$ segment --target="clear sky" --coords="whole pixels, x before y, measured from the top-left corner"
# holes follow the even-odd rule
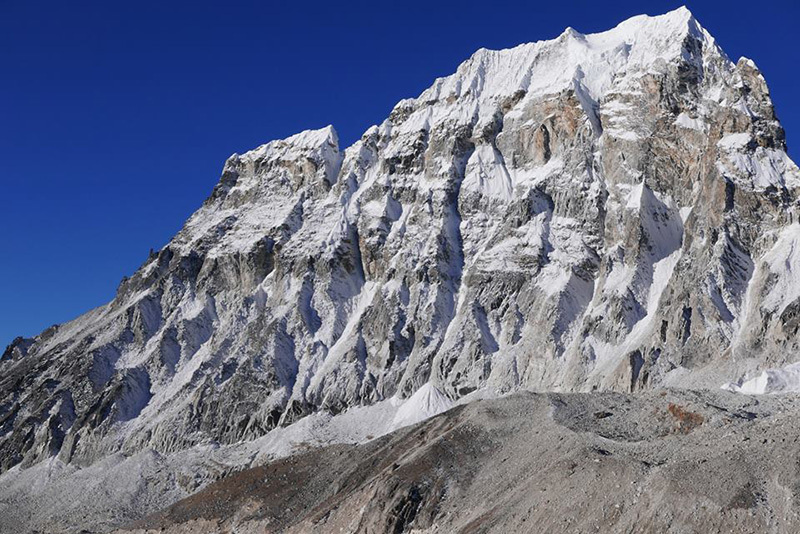
[[[680,6],[682,1],[437,1],[367,2],[305,1],[275,2],[90,1],[0,0],[0,307],[0,346],[18,335],[32,336],[53,323],[66,321],[111,299],[121,278],[134,272],[152,248],[161,248],[210,192],[227,157],[276,138],[333,123],[346,147],[371,125],[381,122],[399,99],[416,96],[438,77],[449,74],[479,47],[500,48],[558,36],[567,25],[585,33],[609,29],[624,19],[640,13],[659,14]],[[800,49],[797,38],[800,4],[795,0],[761,1],[690,1],[688,7],[734,60],[743,54],[755,60],[767,79],[790,145],[800,141],[800,107],[797,103],[800,74]]]

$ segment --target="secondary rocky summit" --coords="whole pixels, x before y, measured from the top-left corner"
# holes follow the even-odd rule
[[[21,471],[43,461],[77,469],[117,455],[177,453],[208,444],[233,444],[254,439],[313,414],[337,414],[354,407],[404,400],[426,384],[439,406],[466,396],[526,389],[562,391],[639,391],[665,386],[759,390],[791,387],[794,370],[742,383],[762,371],[794,362],[800,322],[800,223],[795,220],[800,171],[789,157],[764,78],[751,60],[731,61],[687,9],[656,17],[637,16],[604,33],[585,35],[570,28],[557,38],[498,51],[481,50],[416,98],[400,101],[387,119],[342,151],[333,127],[302,133],[229,158],[212,194],[175,237],[120,286],[114,301],[31,339],[16,339],[0,362],[0,470]]]

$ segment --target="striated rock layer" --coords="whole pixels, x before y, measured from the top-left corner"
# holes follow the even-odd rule
[[[154,449],[164,454],[213,440],[224,444],[252,439],[319,410],[335,412],[393,397],[406,398],[427,382],[453,400],[476,390],[632,391],[666,385],[713,388],[795,360],[800,323],[800,226],[795,217],[800,171],[789,158],[764,78],[750,59],[733,63],[685,8],[657,17],[635,17],[604,33],[585,36],[569,28],[557,38],[498,51],[481,50],[418,97],[400,102],[382,124],[370,128],[358,142],[342,151],[333,127],[302,133],[229,158],[211,196],[164,248],[121,284],[114,301],[31,339],[16,339],[0,360],[0,471],[56,456],[63,462],[84,466],[112,453]]]

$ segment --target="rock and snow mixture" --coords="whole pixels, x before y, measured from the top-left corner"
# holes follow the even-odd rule
[[[498,51],[482,49],[416,98],[399,101],[386,120],[343,149],[332,126],[275,141],[229,159],[212,194],[171,241],[122,282],[113,301],[30,339],[16,339],[0,359],[0,479],[49,473],[70,481],[85,469],[151,454],[167,467],[152,476],[167,485],[157,490],[134,477],[140,511],[214,479],[214,466],[191,452],[210,447],[232,452],[219,464],[227,470],[291,448],[293,432],[312,443],[361,440],[435,414],[459,400],[526,389],[565,391],[637,391],[660,387],[720,388],[721,383],[745,392],[794,389],[794,367],[761,373],[797,362],[800,303],[797,200],[800,172],[789,157],[764,78],[750,59],[732,62],[686,8],[655,17],[637,16],[606,32],[586,36],[570,28],[556,38]],[[202,473],[193,483],[175,474],[182,454],[201,459]],[[14,494],[19,511],[50,485],[24,485],[38,489]]]

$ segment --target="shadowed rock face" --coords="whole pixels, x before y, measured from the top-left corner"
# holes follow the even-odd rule
[[[240,532],[638,532],[795,532],[800,524],[798,494],[798,399],[770,397],[760,401],[728,393],[693,393],[682,389],[635,395],[605,393],[583,394],[516,394],[503,399],[478,402],[456,408],[423,423],[366,444],[319,449],[229,476],[158,514],[125,528],[124,532]]]
[[[226,444],[252,439],[318,410],[336,412],[396,396],[404,398],[429,381],[454,399],[483,387],[499,390],[644,390],[661,385],[717,386],[760,368],[784,364],[796,350],[800,226],[794,220],[799,171],[789,158],[764,79],[749,59],[733,64],[684,8],[658,18],[637,17],[604,34],[582,35],[570,29],[558,38],[500,51],[482,50],[415,99],[401,101],[386,120],[343,151],[332,127],[302,133],[229,158],[212,194],[175,237],[120,286],[114,301],[29,340],[17,339],[0,359],[0,471],[57,456],[64,462],[84,466],[115,452],[131,453],[150,448],[166,454],[211,440]]]

